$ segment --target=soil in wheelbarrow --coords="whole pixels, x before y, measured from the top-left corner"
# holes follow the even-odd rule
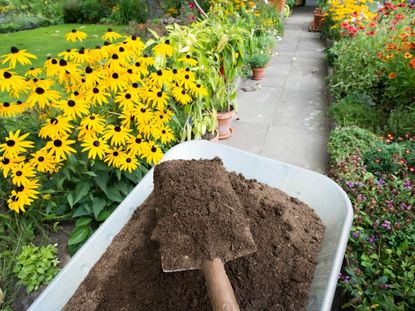
[[[314,211],[305,204],[281,191],[234,173],[228,173],[229,180],[250,222],[251,233],[257,246],[257,252],[228,262],[225,267],[235,292],[241,310],[305,310],[308,300],[309,291],[324,233],[324,226]],[[121,231],[66,305],[64,310],[109,310],[143,310],[147,311],[160,310],[212,310],[204,283],[202,272],[198,270],[168,273],[162,271],[158,242],[151,240],[152,233],[157,224],[156,210],[160,203],[158,197],[153,193],[137,211]],[[211,162],[213,171],[219,160],[200,160],[200,170],[210,169],[205,164]],[[200,193],[195,193],[189,183],[189,195],[200,196]],[[179,171],[185,184],[185,173]]]

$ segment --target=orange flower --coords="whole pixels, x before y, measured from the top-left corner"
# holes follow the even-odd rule
[[[404,58],[407,59],[411,59],[413,56],[411,53],[407,52],[404,54]]]
[[[415,68],[415,58],[412,58],[409,63],[409,65],[411,65],[414,70]]]
[[[395,79],[397,77],[397,73],[395,72],[393,72],[389,74],[388,77],[390,79]]]

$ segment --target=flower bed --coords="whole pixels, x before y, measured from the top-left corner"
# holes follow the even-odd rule
[[[1,120],[0,133],[0,209],[0,232],[4,233],[3,244],[19,253],[23,244],[33,240],[40,229],[57,228],[62,221],[75,223],[68,242],[69,253],[74,253],[117,206],[153,164],[158,162],[165,151],[178,142],[188,139],[198,139],[207,131],[214,131],[216,111],[233,103],[236,94],[233,82],[250,57],[250,43],[256,35],[254,31],[271,32],[281,28],[279,14],[269,7],[246,1],[216,1],[208,18],[185,26],[167,26],[168,35],[161,37],[157,36],[145,42],[135,36],[125,36],[109,29],[102,37],[102,46],[73,48],[51,56],[38,68],[30,68],[30,63],[36,56],[25,50],[11,47],[10,53],[1,57],[0,80],[0,116]],[[2,286],[8,303],[12,299],[15,283],[8,269],[3,270],[0,278],[10,279],[10,283]],[[78,42],[84,40],[87,34],[78,29],[74,29],[65,36],[68,41]],[[14,270],[13,253],[3,252],[0,257]],[[25,233],[24,237],[16,228],[21,226]]]
[[[329,148],[332,160],[331,173],[347,192],[354,205],[355,217],[344,262],[344,267],[339,282],[343,295],[343,307],[359,310],[375,309],[386,310],[409,310],[415,303],[414,281],[415,267],[413,261],[415,228],[414,223],[414,200],[415,145],[414,141],[415,127],[414,119],[415,103],[415,68],[414,23],[415,11],[412,4],[401,2],[388,2],[380,6],[364,1],[328,1],[326,6],[327,18],[325,35],[335,40],[334,46],[326,51],[333,63],[333,73],[329,80],[330,89],[336,101],[331,108],[331,113],[339,127],[331,133]]]

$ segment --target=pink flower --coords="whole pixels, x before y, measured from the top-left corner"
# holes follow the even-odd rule
[[[195,5],[193,2],[189,2],[189,7],[190,9],[194,9]]]

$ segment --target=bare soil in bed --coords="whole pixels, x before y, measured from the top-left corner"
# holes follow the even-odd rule
[[[233,191],[237,196],[250,222],[251,233],[257,246],[257,252],[228,262],[225,266],[239,303],[241,310],[304,310],[307,304],[309,291],[324,233],[324,227],[320,219],[307,205],[277,189],[272,188],[234,173],[229,173],[228,177],[231,183]],[[112,244],[94,267],[63,310],[100,310],[147,310],[211,310],[210,302],[205,287],[202,272],[197,270],[169,273],[162,272],[158,242],[151,240],[152,233],[157,224],[157,209],[160,205],[160,198],[153,193],[114,239]],[[198,161],[205,164],[211,162],[214,168],[218,161],[204,161]],[[189,185],[189,195],[198,196],[194,192]],[[181,176],[182,181],[186,183],[185,177]]]

